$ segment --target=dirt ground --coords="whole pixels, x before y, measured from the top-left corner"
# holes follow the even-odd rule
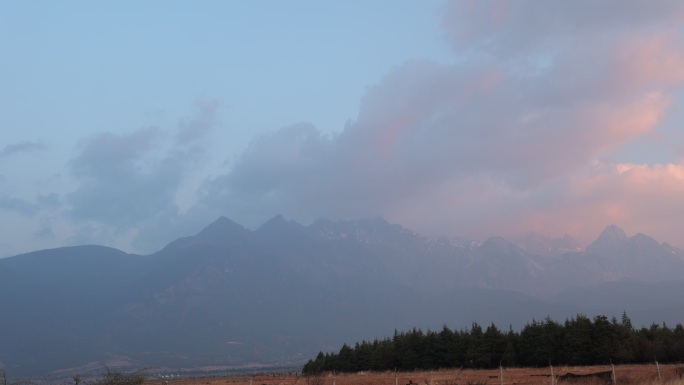
[[[396,385],[405,385],[409,384],[426,385],[551,385],[550,367],[543,368],[507,368],[491,370],[457,370],[459,369],[419,372],[380,372],[363,372],[352,374],[335,374],[329,373],[316,377],[304,377],[293,374],[270,374],[247,376],[213,377],[165,380],[155,380],[145,381],[150,385]],[[615,374],[618,384],[655,383],[658,378],[658,372],[655,363],[650,365],[627,365],[615,366]],[[570,372],[576,374],[586,374],[611,370],[611,365],[605,366],[577,367],[560,366],[553,368],[554,377]],[[661,378],[663,382],[677,378],[677,365],[659,365]],[[559,380],[555,379],[553,385],[559,384]],[[567,384],[571,380],[561,381]],[[503,374],[503,380],[499,377]]]

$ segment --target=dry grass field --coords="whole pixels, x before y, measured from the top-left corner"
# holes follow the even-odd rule
[[[222,385],[395,385],[395,372],[361,372],[353,374],[335,374],[329,373],[319,376],[304,377],[294,375],[278,374],[182,379],[145,381],[150,385]],[[401,385],[411,384],[422,385],[498,385],[502,383],[499,370],[458,370],[422,371],[397,373],[396,384]],[[631,385],[684,385],[684,381],[679,377],[676,365],[660,365],[660,382],[655,364],[650,365],[623,365],[614,367],[617,384]],[[503,385],[551,385],[550,368],[503,368]],[[555,377],[568,373],[585,374],[610,371],[612,367],[608,366],[574,367],[561,366],[553,368]],[[584,378],[580,380],[554,380],[554,385],[572,384],[593,385],[603,385],[607,382],[598,379]]]

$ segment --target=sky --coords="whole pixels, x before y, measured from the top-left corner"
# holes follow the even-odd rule
[[[319,218],[339,220],[381,217],[427,236],[456,236],[482,241],[491,236],[517,237],[532,232],[555,238],[568,234],[588,245],[609,223],[622,227],[630,235],[641,233],[684,248],[684,6],[684,1],[580,0],[571,2],[390,0],[362,1],[217,1],[26,2],[10,0],[0,3],[0,258],[45,248],[96,243],[135,253],[152,253],[176,238],[193,234],[222,215],[252,230],[277,214],[306,225]]]

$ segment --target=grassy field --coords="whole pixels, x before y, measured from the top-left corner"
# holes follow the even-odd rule
[[[327,373],[323,375],[305,377],[289,374],[277,374],[204,378],[166,380],[148,380],[146,384],[157,385],[216,385],[396,385],[414,384],[419,385],[501,385],[551,385],[550,368],[503,368],[503,382],[500,376],[500,370],[450,370],[405,372],[396,374],[396,381],[394,372],[363,372],[351,374],[337,374]],[[676,365],[660,365],[660,381],[655,363],[651,365],[623,365],[614,367],[617,384],[648,385],[684,385],[684,381],[678,375]],[[574,367],[561,366],[553,368],[555,377],[568,373],[583,374],[610,371],[612,366]],[[579,380],[554,380],[553,385],[571,384],[604,385],[604,380],[587,378]]]

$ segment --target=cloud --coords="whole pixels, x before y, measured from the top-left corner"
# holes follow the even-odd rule
[[[50,194],[46,195],[38,194],[34,203],[33,201],[15,197],[5,192],[0,192],[0,210],[4,210],[14,212],[26,216],[34,216],[44,210],[54,210],[60,207],[61,203],[60,203],[58,194]]]
[[[103,133],[95,135],[85,141],[80,154],[71,161],[72,170],[77,177],[103,178],[125,178],[141,164],[136,164],[152,147],[155,141],[159,139],[159,129],[152,127],[139,129],[127,134]]]
[[[540,3],[530,0],[512,2],[491,0],[477,2],[449,1],[444,5],[442,11],[444,15],[442,23],[443,30],[456,53],[461,54],[465,52],[476,55],[494,55],[497,59],[523,56],[534,59],[540,52],[561,51],[575,45],[601,45],[600,41],[624,37],[626,31],[638,36],[646,32],[660,33],[673,31],[684,19],[684,13],[681,3],[675,0],[663,0],[646,3],[635,1],[610,0],[599,2],[584,0],[561,3]]]
[[[215,123],[214,117],[217,104],[213,102],[201,103],[196,114],[180,121],[175,133],[168,132],[157,127],[145,127],[127,132],[103,132],[92,136],[83,141],[77,154],[70,162],[71,171],[79,186],[64,196],[68,215],[76,229],[71,240],[76,243],[87,240],[105,242],[116,239],[126,243],[128,247],[140,250],[150,250],[160,246],[160,242],[170,241],[168,237],[178,219],[177,195],[187,177],[204,154],[204,150],[192,144],[206,136],[209,130]],[[161,226],[167,233],[161,241]],[[47,230],[40,234],[48,234]]]
[[[15,155],[22,153],[30,153],[42,151],[46,149],[45,145],[39,142],[27,141],[22,142],[13,144],[6,145],[0,152],[0,159]]]
[[[14,211],[24,215],[29,216],[34,215],[37,211],[38,207],[31,202],[21,199],[9,196],[6,194],[0,194],[0,210]]]
[[[621,147],[644,135],[653,133],[667,114],[674,95],[684,83],[684,43],[681,31],[684,9],[680,2],[661,1],[652,6],[637,2],[589,2],[546,3],[522,2],[449,2],[445,7],[444,29],[458,57],[454,64],[440,64],[424,60],[410,60],[393,69],[364,95],[357,118],[347,124],[340,133],[327,137],[310,124],[294,124],[255,139],[230,171],[205,183],[202,205],[218,208],[244,222],[259,223],[275,212],[303,221],[322,216],[341,218],[381,215],[417,229],[475,236],[524,232],[558,222],[555,231],[576,230],[582,220],[602,226],[615,220],[636,223],[648,213],[628,207],[634,201],[628,190],[613,190],[606,181],[629,183],[615,174],[610,159]],[[645,207],[658,198],[655,188],[644,193]],[[584,186],[588,195],[572,195]],[[665,174],[654,185],[673,177]]]
[[[193,117],[180,120],[179,127],[176,136],[177,143],[183,145],[197,141],[197,140],[205,137],[210,129],[216,125],[216,116],[219,105],[218,101],[214,100],[201,100],[196,103],[198,111]]]
[[[168,208],[173,200],[174,188],[179,182],[182,168],[178,161],[171,158],[163,158],[159,159],[152,155],[155,142],[160,140],[159,131],[154,128],[145,128],[123,134],[104,133],[91,137],[84,145],[80,154],[71,161],[71,168],[75,176],[82,181],[82,185],[75,191],[69,194],[67,198],[72,207],[70,213],[73,218],[111,223],[121,226],[131,225]]]
[[[586,242],[591,242],[606,224],[616,223],[632,234],[642,231],[663,241],[667,241],[682,246],[678,232],[680,219],[673,215],[684,209],[681,197],[684,192],[684,164],[657,164],[605,163],[595,162],[580,173],[566,179],[562,190],[553,194],[554,199],[548,207],[541,206],[533,199],[527,202],[528,209],[525,223],[519,224],[538,231],[551,231],[556,233],[571,232]]]

